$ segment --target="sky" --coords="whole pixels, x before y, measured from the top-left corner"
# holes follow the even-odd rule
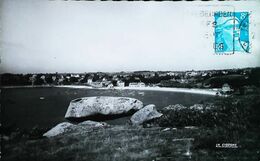
[[[1,56],[0,73],[31,73],[72,72],[76,73],[81,72],[111,72],[144,70],[163,71],[199,70],[222,69],[253,67],[260,67],[260,1],[249,1],[223,2],[220,4],[216,2],[102,2],[72,1],[2,0],[0,4],[0,52]],[[242,11],[251,12],[250,21],[249,34],[252,45],[250,53],[235,53],[231,55],[215,54],[213,46],[214,42],[214,28],[206,23],[214,21],[214,16],[207,16],[207,14],[214,11]]]

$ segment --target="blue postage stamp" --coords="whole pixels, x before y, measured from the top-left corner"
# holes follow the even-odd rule
[[[214,45],[216,54],[234,54],[235,52],[246,53],[250,53],[249,31],[249,13],[247,12],[216,12],[214,13],[215,29],[215,41]]]

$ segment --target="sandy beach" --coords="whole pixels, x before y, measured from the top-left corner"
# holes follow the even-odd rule
[[[49,87],[62,88],[66,88],[83,89],[97,89],[104,90],[108,89],[121,90],[139,90],[156,91],[174,92],[191,93],[197,94],[214,95],[219,95],[217,90],[209,89],[199,89],[191,88],[193,89],[185,88],[175,88],[157,87],[122,87],[104,88],[95,88],[90,86],[76,85],[61,85],[59,86],[4,86],[1,88],[40,88],[44,87],[48,88]]]

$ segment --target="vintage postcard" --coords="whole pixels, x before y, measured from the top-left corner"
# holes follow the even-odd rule
[[[260,161],[260,12],[260,0],[226,1],[96,1],[74,0],[0,0],[0,152],[0,161],[199,161]]]

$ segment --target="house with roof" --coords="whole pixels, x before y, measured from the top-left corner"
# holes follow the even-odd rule
[[[145,83],[141,82],[131,82],[133,83],[129,83],[129,87],[145,87]]]

